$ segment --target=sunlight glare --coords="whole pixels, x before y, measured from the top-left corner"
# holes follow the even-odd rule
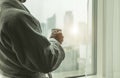
[[[71,34],[74,36],[78,36],[79,30],[77,29],[79,28],[75,26],[71,28]]]

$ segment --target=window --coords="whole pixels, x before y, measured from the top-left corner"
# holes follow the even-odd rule
[[[53,77],[54,78],[60,78],[71,77],[88,75],[95,74],[96,72],[96,31],[95,14],[97,14],[93,11],[96,10],[93,8],[95,3],[94,0],[37,0],[32,2],[32,0],[27,2],[25,4],[30,10],[33,15],[40,21],[42,29],[43,35],[46,35],[44,36],[49,37],[51,30],[51,29],[55,28],[59,28],[62,29],[64,36],[64,42],[62,45],[65,51],[66,56],[64,60],[58,69],[52,73]]]

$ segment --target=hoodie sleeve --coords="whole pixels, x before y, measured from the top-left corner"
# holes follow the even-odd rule
[[[10,39],[11,43],[10,45],[13,51],[16,55],[17,58],[21,64],[23,66],[27,69],[31,71],[37,72],[41,72],[46,73],[50,72],[58,68],[65,56],[63,48],[61,46],[57,40],[51,38],[49,42],[43,35],[42,37],[40,30],[37,28],[40,26],[38,22],[36,22],[36,19],[30,15],[29,14],[21,13],[17,13],[16,15],[10,16],[9,17],[3,28],[4,31]]]

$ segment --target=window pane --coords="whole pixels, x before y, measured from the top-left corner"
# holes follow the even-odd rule
[[[64,41],[62,45],[65,51],[65,54],[66,56],[64,60],[58,69],[53,72],[53,78],[62,78],[72,76],[78,76],[88,74],[93,74],[94,72],[94,51],[94,36],[93,32],[94,32],[92,24],[92,0],[36,0],[32,2],[32,0],[30,0],[25,4],[30,10],[33,15],[40,21],[42,29],[43,35],[46,35],[44,36],[49,37],[51,32],[51,29],[55,28],[59,28],[62,29],[64,36]],[[89,6],[88,4],[89,2]]]

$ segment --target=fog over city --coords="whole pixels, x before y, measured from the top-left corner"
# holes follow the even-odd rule
[[[37,19],[41,22],[46,22],[46,20],[47,18],[53,16],[51,15],[56,14],[57,18],[57,20],[60,22],[57,22],[57,25],[61,25],[62,24],[63,26],[63,18],[66,11],[72,11],[74,15],[75,21],[79,21],[78,20],[82,22],[86,22],[87,20],[87,12],[86,8],[87,8],[86,4],[87,0],[33,0],[35,1],[31,0],[28,0],[25,4],[29,9],[36,18],[37,16]]]

